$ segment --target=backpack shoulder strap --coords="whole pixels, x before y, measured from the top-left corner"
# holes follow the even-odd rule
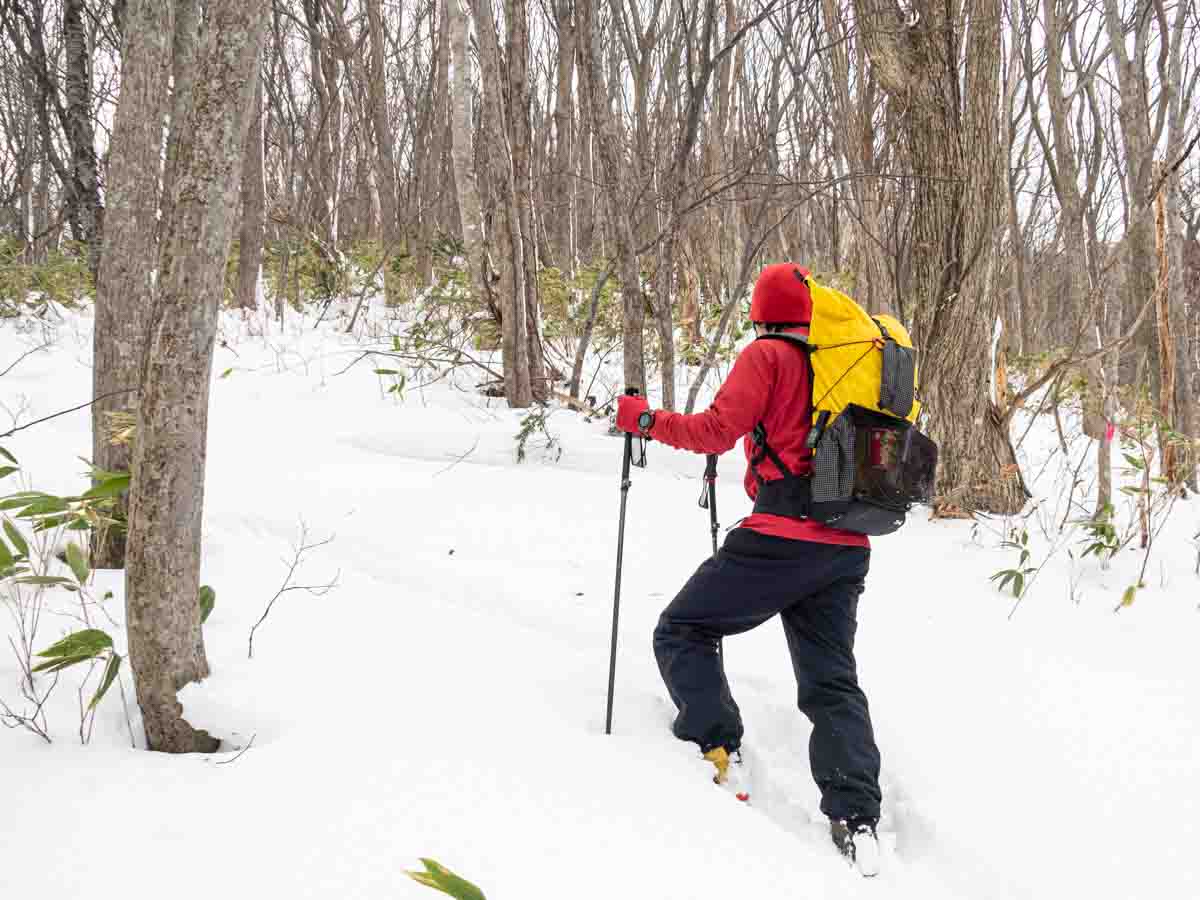
[[[767,433],[763,423],[759,422],[752,433],[752,439],[758,451],[750,459],[751,473],[761,488],[765,481],[758,471],[758,465],[766,458],[774,464],[784,479],[801,477],[791,471],[767,441]],[[816,348],[810,342],[807,336],[780,332],[770,332],[757,337],[755,341],[770,340],[779,341],[801,350],[807,357]],[[814,377],[811,360],[809,360],[810,407],[813,399]]]
[[[756,341],[770,340],[781,341],[804,350],[807,354],[818,348],[810,342],[808,336],[781,332],[769,332],[757,337]]]

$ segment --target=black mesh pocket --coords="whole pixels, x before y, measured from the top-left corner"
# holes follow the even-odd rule
[[[893,340],[887,340],[884,344],[879,407],[905,419],[911,411],[915,397],[915,354],[913,349],[902,346]]]
[[[929,503],[933,501],[938,455],[938,448],[936,443],[915,428],[910,428],[906,434],[904,448],[901,461],[901,480],[902,490],[911,502]]]
[[[829,503],[849,500],[853,494],[855,477],[856,428],[848,415],[843,414],[838,416],[822,435],[814,454],[812,481],[812,502],[817,503]]]
[[[913,503],[928,502],[932,500],[937,460],[937,445],[907,422],[853,405],[840,418],[852,420],[855,432],[854,475],[853,490],[855,497],[893,508],[906,508]]]

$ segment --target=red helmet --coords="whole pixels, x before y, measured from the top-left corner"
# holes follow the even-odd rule
[[[753,292],[750,314],[750,321],[764,323],[781,323],[810,324],[812,311],[812,301],[808,282],[809,270],[792,263],[781,263],[765,266],[757,279]]]

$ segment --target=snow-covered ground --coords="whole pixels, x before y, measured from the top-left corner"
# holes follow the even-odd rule
[[[1017,557],[999,546],[1006,523],[931,522],[919,512],[899,535],[877,540],[858,628],[858,658],[883,757],[885,856],[881,878],[861,880],[832,851],[807,768],[807,724],[799,713],[782,628],[772,624],[726,643],[727,667],[745,718],[755,785],[749,807],[713,785],[694,748],[669,736],[671,710],[651,656],[650,635],[658,613],[709,550],[707,514],[696,507],[703,459],[653,445],[630,490],[614,733],[603,734],[621,448],[602,423],[560,408],[547,421],[560,446],[513,459],[521,413],[445,382],[396,398],[368,360],[343,373],[358,345],[331,327],[293,319],[284,330],[227,314],[214,366],[202,580],[216,589],[217,606],[205,629],[213,677],[182,692],[188,720],[226,739],[229,753],[178,758],[135,750],[117,691],[102,702],[90,746],[80,746],[77,676],[68,670],[48,710],[53,746],[22,730],[0,732],[0,896],[421,898],[436,896],[402,875],[429,856],[477,883],[491,900],[581,898],[1194,898],[1199,896],[1200,582],[1195,573],[1198,501],[1177,503],[1133,606],[1114,612],[1142,561],[1128,549],[1107,570],[1056,535],[1065,467],[1051,427],[1036,426],[1022,450],[1045,504],[1026,522],[1034,566],[1061,542],[1018,609],[987,580]],[[91,319],[70,314],[57,328],[55,348],[32,356],[0,380],[0,399],[25,422],[88,399]],[[4,440],[23,466],[3,487],[79,492],[90,443],[89,418],[80,411]],[[327,596],[284,593],[246,651],[249,631],[281,585],[303,522],[311,539],[333,541],[307,555],[298,584],[339,583]],[[720,462],[721,521],[728,526],[747,511],[737,453]],[[76,628],[65,593],[43,621],[39,647]],[[15,703],[19,668],[2,641],[0,696]],[[0,369],[35,338],[0,328]],[[111,588],[110,615],[122,620],[120,575],[98,573],[96,596]]]

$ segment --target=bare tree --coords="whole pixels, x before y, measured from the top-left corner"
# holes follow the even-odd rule
[[[254,92],[244,150],[244,157],[240,191],[241,222],[239,231],[238,280],[235,301],[237,308],[257,309],[261,298],[262,272],[266,222],[264,166],[263,90],[261,74],[256,67],[254,74]]]
[[[998,0],[968,0],[960,17],[944,6],[924,0],[914,3],[909,24],[902,24],[896,6],[880,0],[857,0],[855,5],[862,35],[879,79],[891,100],[906,109],[905,145],[914,191],[913,236],[909,282],[913,304],[902,312],[912,319],[915,340],[922,349],[921,389],[931,435],[942,445],[939,488],[942,509],[961,507],[1011,513],[1019,510],[1028,496],[1004,422],[990,392],[990,341],[997,313],[996,260],[1003,164],[999,123],[1000,7]]]
[[[270,5],[239,0],[209,0],[196,55],[196,77],[179,138],[176,181],[159,260],[159,275],[142,384],[131,493],[126,590],[130,661],[135,674],[136,692],[150,749],[172,752],[211,752],[220,742],[185,722],[176,694],[185,685],[209,675],[201,630],[199,595],[200,530],[203,502],[208,399],[218,307],[230,245],[257,62]]]
[[[645,299],[636,252],[636,244],[627,204],[632,200],[622,158],[621,139],[605,89],[598,50],[599,36],[595,9],[587,2],[578,7],[580,89],[584,96],[606,186],[603,192],[612,229],[623,301],[624,384],[645,392],[646,378],[643,338]]]
[[[379,0],[366,0],[370,41],[369,102],[373,129],[375,170],[380,200],[381,234],[385,254],[388,258],[396,252],[399,241],[398,192],[394,166],[395,145],[387,103],[384,21]],[[394,305],[399,302],[399,286],[390,261],[384,264],[385,293],[389,304]]]

